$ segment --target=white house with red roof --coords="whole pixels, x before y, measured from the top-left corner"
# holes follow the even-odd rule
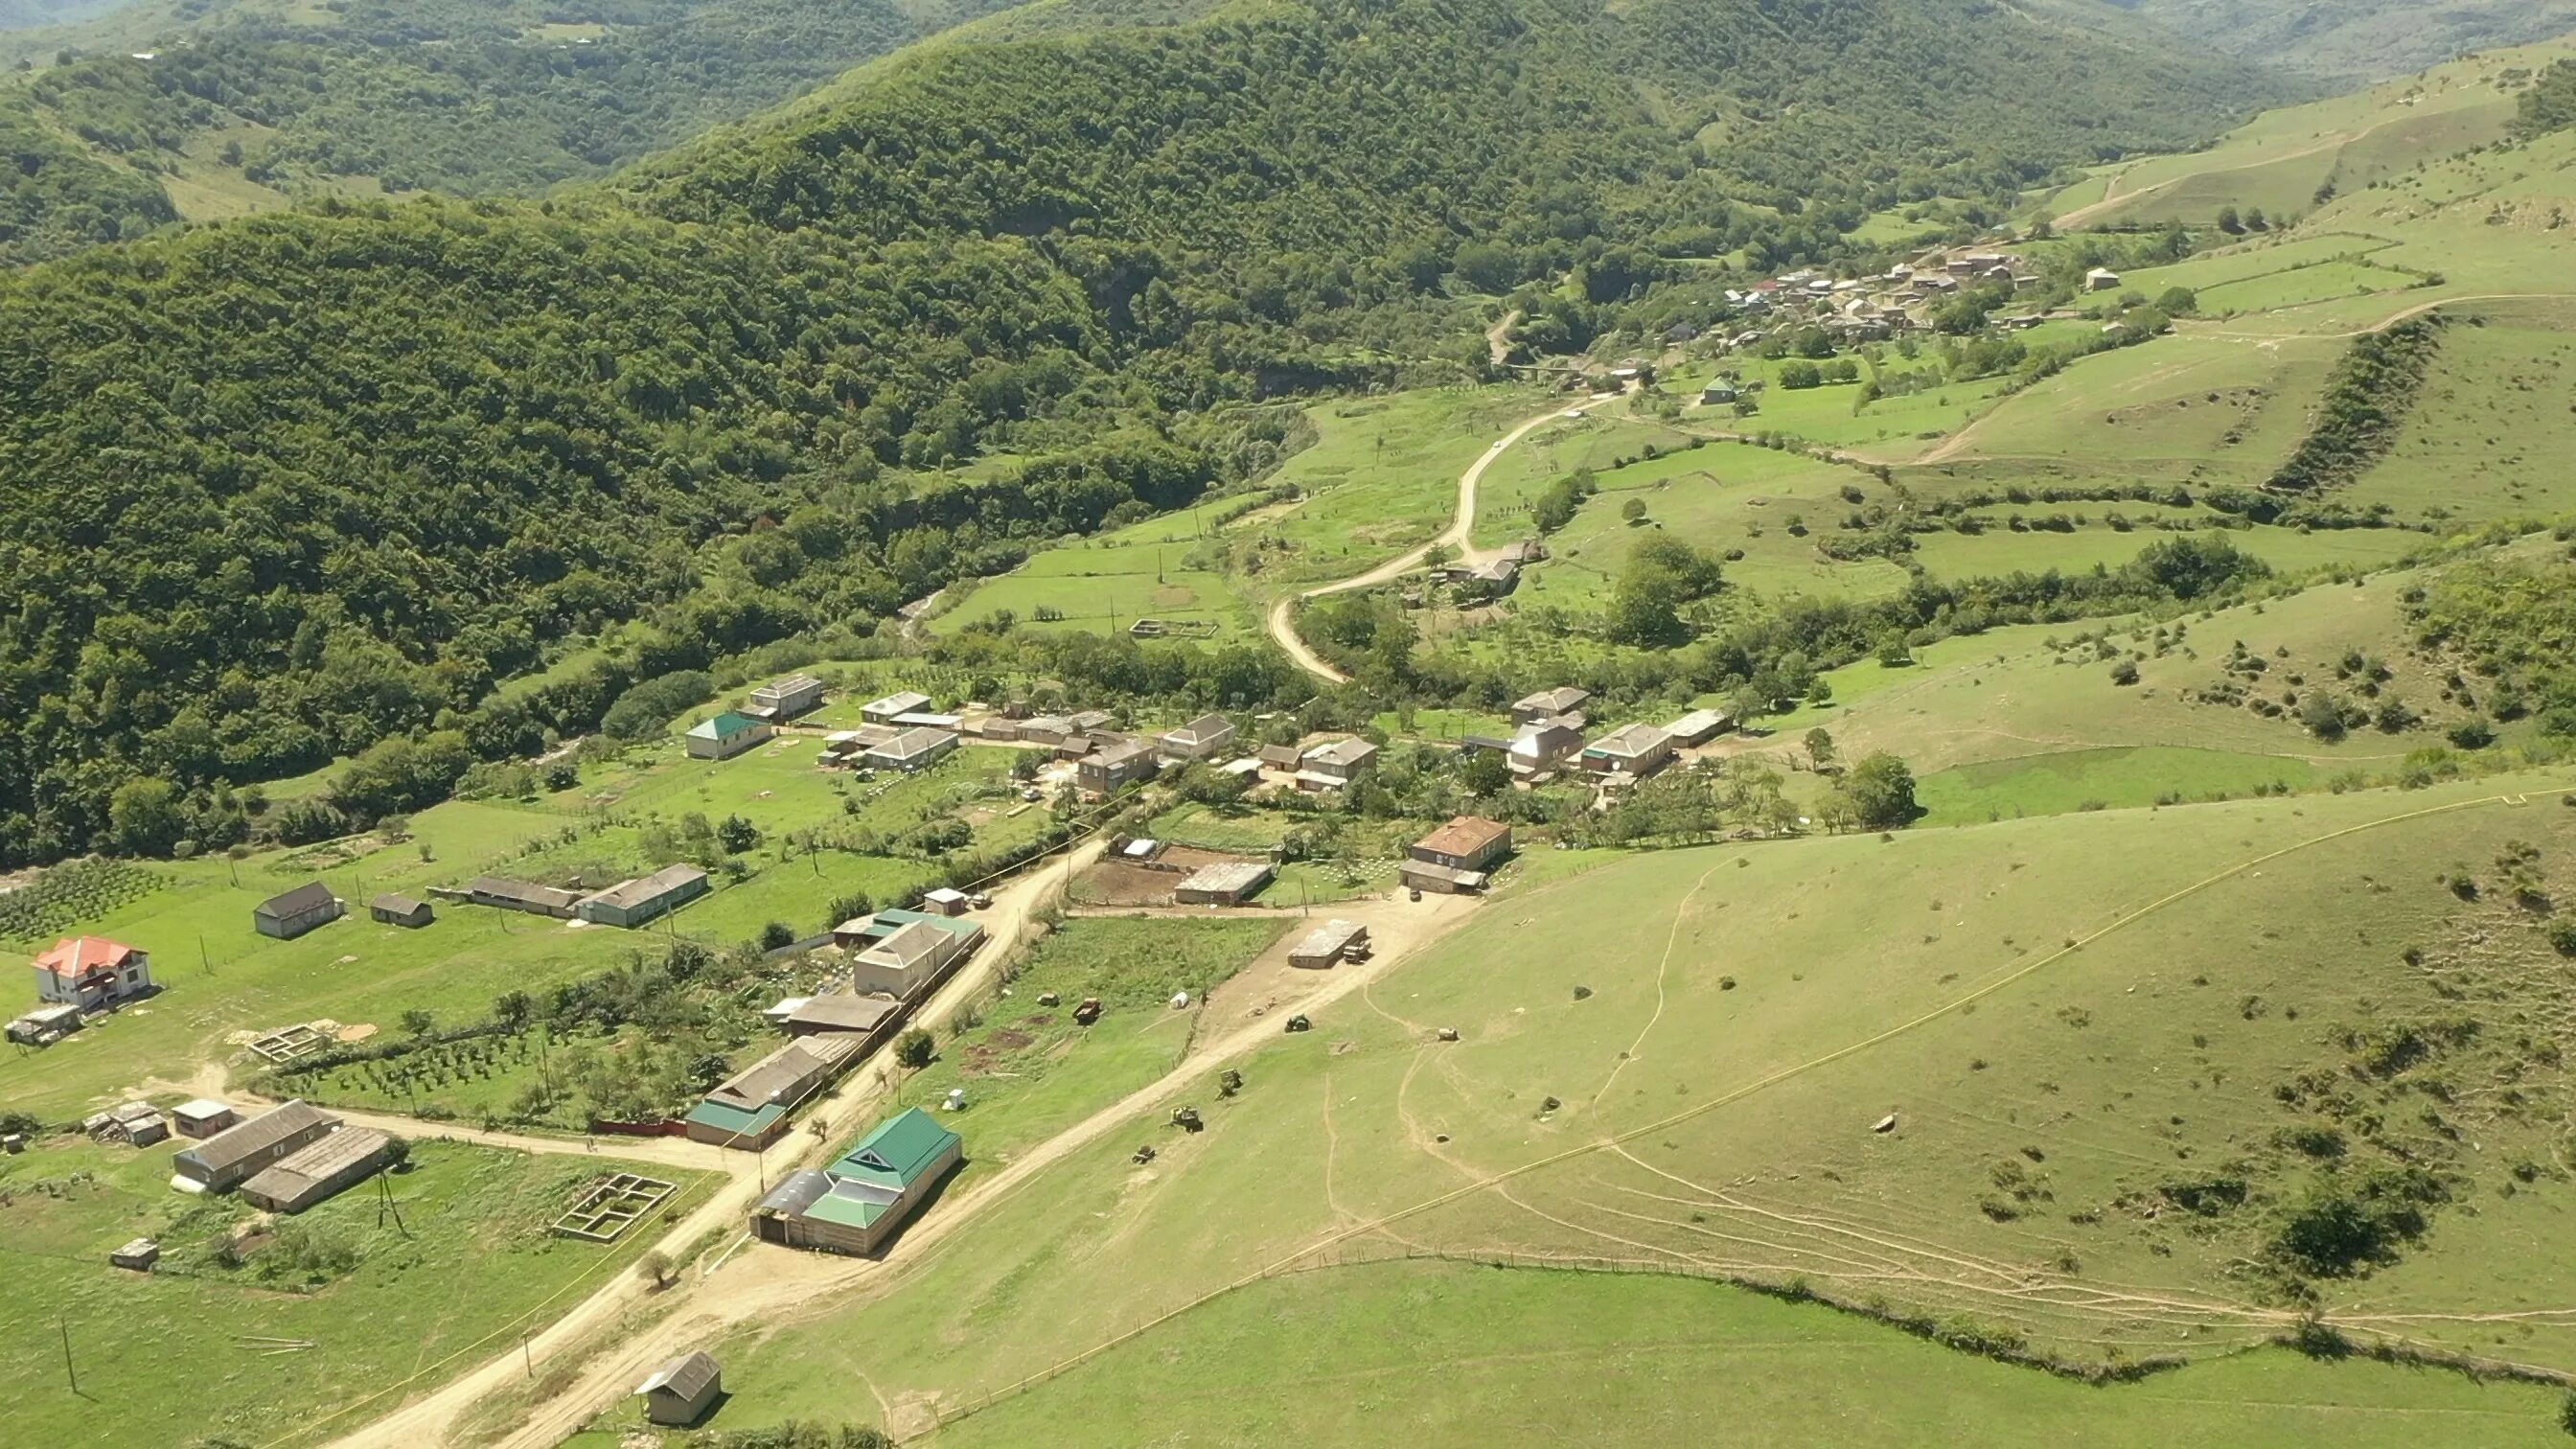
[[[147,952],[100,936],[67,937],[33,960],[38,994],[45,1002],[72,1004],[88,1010],[148,994],[153,990]]]

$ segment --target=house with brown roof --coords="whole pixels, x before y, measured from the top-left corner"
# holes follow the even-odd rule
[[[148,952],[107,938],[87,935],[65,938],[34,958],[35,985],[41,1001],[92,1010],[152,993],[156,989],[151,979]]]
[[[1465,893],[1484,889],[1493,867],[1512,852],[1511,826],[1503,822],[1461,815],[1414,843],[1399,868],[1400,879],[1409,887],[1443,893]]]
[[[1076,768],[1077,782],[1082,790],[1101,797],[1112,794],[1129,784],[1153,778],[1159,769],[1159,760],[1152,746],[1143,741],[1119,736],[1093,736],[1110,741],[1079,760]]]
[[[868,1039],[857,1033],[827,1032],[803,1036],[764,1057],[713,1088],[685,1120],[686,1133],[692,1140],[754,1150],[765,1147],[785,1131],[789,1112],[823,1088],[853,1061]]]

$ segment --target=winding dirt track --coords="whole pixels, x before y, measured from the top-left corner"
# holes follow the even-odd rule
[[[1268,611],[1268,633],[1302,670],[1329,683],[1347,682],[1348,676],[1322,659],[1305,642],[1295,629],[1294,610],[1302,601],[1384,584],[1423,564],[1433,547],[1453,547],[1464,562],[1480,562],[1484,556],[1468,544],[1476,512],[1478,487],[1484,470],[1498,457],[1536,428],[1567,415],[1569,409],[1560,405],[1523,421],[1490,447],[1460,476],[1456,511],[1450,526],[1434,539],[1401,556],[1356,576],[1283,596]]]

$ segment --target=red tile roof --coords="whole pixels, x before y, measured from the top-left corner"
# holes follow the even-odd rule
[[[51,972],[60,982],[75,983],[95,974],[116,972],[131,955],[139,954],[135,948],[102,937],[83,936],[61,940],[50,950],[37,956],[34,963],[37,969]]]
[[[1472,857],[1510,832],[1509,824],[1463,815],[1453,819],[1415,844],[1417,849],[1460,857]]]

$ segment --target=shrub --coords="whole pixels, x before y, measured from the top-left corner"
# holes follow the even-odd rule
[[[2116,662],[2111,668],[2110,675],[2112,682],[2117,686],[2132,686],[2138,682],[2140,675],[2136,663],[2126,658]]]
[[[898,1063],[908,1069],[918,1070],[929,1065],[935,1055],[936,1047],[935,1040],[928,1031],[920,1028],[914,1028],[904,1032],[897,1042],[895,1055]]]

